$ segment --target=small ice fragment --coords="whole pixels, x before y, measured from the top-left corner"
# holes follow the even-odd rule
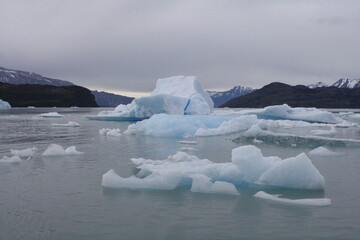
[[[52,124],[53,126],[66,127],[80,127],[80,124],[76,122],[69,121],[68,123],[62,124],[58,123],[54,123]]]
[[[254,197],[264,199],[278,202],[288,204],[300,205],[315,206],[327,206],[331,205],[331,199],[326,198],[308,199],[295,199],[295,200],[284,198],[280,198],[279,195],[272,195],[267,193],[263,191],[258,191],[254,196]]]
[[[62,115],[61,115],[57,112],[51,112],[47,113],[44,113],[39,115],[40,117],[45,118],[60,118],[64,116]]]
[[[192,178],[192,182],[191,191],[194,192],[217,194],[219,194],[240,195],[236,188],[234,184],[222,181],[216,181],[213,183],[210,178],[205,175],[199,174],[195,174],[190,176]]]
[[[197,151],[199,150],[194,148],[188,147],[183,147],[179,150],[182,151]]]
[[[77,151],[75,146],[68,147],[66,150],[61,146],[57,144],[51,144],[44,152],[42,155],[45,156],[59,156],[74,155],[78,155],[84,153],[82,152]]]
[[[195,141],[181,140],[183,141],[179,141],[180,144],[195,145],[198,143]]]
[[[31,148],[27,148],[22,150],[14,150],[12,149],[10,150],[12,155],[20,157],[32,157],[37,150],[36,146]]]
[[[335,152],[331,151],[328,149],[324,147],[318,147],[318,148],[311,150],[308,154],[315,156],[328,157],[335,157],[339,156],[344,155],[343,153],[339,152]]]
[[[260,140],[259,140],[255,138],[254,137],[253,143],[258,144],[260,144],[264,142]]]
[[[15,156],[7,157],[9,156],[4,156],[1,160],[0,158],[0,163],[16,163],[21,161],[20,157],[19,156]]]
[[[122,131],[118,128],[114,129],[107,128],[103,128],[99,130],[99,134],[103,136],[113,136],[117,137],[122,135],[121,132]]]

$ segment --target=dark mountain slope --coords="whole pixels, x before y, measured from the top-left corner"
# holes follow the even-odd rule
[[[258,108],[273,105],[277,105],[286,103],[293,107],[306,107],[329,108],[360,108],[360,88],[352,89],[329,87],[311,89],[302,85],[292,86],[285,84],[276,82],[265,86],[257,91],[248,94],[231,100],[221,106],[221,107],[240,108],[244,107],[247,108]]]
[[[92,95],[90,90],[83,87],[77,86],[61,86],[61,87],[49,85],[33,85],[29,84],[21,85],[17,85],[4,83],[0,83],[0,99],[9,102],[12,107],[25,107],[29,106],[42,107],[69,107],[73,106],[84,107],[96,107],[98,106],[93,95]]]

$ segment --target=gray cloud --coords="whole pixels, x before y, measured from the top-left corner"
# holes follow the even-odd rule
[[[292,84],[308,84],[319,81],[331,83],[341,77],[360,77],[360,23],[359,18],[360,2],[356,0],[352,1],[284,1],[220,1],[204,0],[192,1],[188,0],[178,1],[119,1],[111,0],[103,1],[87,0],[79,1],[61,0],[51,1],[2,1],[0,11],[0,66],[31,71],[47,76],[68,80],[87,87],[131,91],[151,91],[154,87],[156,79],[173,75],[195,75],[199,77],[204,87],[210,89],[226,89],[238,84],[246,86],[259,87],[274,81],[280,81]]]

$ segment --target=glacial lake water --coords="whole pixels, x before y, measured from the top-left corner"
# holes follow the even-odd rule
[[[131,158],[163,159],[174,154],[183,146],[178,142],[183,138],[169,137],[157,137],[137,135],[123,135],[119,137],[105,137],[99,135],[99,128],[120,128],[122,132],[132,123],[124,122],[89,121],[83,116],[96,114],[102,109],[70,108],[48,109],[44,108],[26,109],[14,109],[0,112],[0,158],[10,155],[10,149],[23,149],[36,146],[39,150],[31,159],[12,164],[0,163],[0,240],[41,240],[140,239],[288,239],[360,239],[360,146],[333,146],[330,150],[346,153],[340,157],[329,157],[309,156],[313,163],[324,177],[326,182],[324,191],[296,190],[268,190],[269,193],[280,194],[288,198],[331,198],[332,206],[322,207],[288,205],[264,200],[252,197],[259,190],[253,189],[238,189],[240,196],[216,194],[193,193],[187,188],[180,188],[172,191],[117,189],[104,189],[101,185],[102,175],[112,168],[123,177],[134,175],[134,165],[130,163]],[[230,135],[196,138],[197,144],[190,147],[198,149],[191,154],[217,162],[231,162],[231,150],[245,143],[231,141],[239,136],[239,132]],[[259,143],[255,146],[260,148],[265,156],[293,157],[302,152],[307,153],[315,147],[304,145],[291,145]],[[77,156],[55,157],[44,157],[40,155],[52,142],[65,147],[73,145],[84,154]],[[360,139],[360,128],[338,129],[337,137],[355,139]],[[63,118],[43,119],[34,118],[39,114],[56,111],[65,116]],[[66,123],[68,120],[80,123],[81,127],[54,127],[51,123]],[[276,131],[285,131],[297,134],[310,129],[306,128],[295,128],[293,129],[272,129]],[[351,120],[360,124],[360,118]]]

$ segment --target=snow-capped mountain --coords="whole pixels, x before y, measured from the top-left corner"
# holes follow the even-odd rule
[[[208,92],[214,103],[214,107],[218,107],[223,104],[232,99],[240,96],[245,95],[254,91],[255,90],[249,87],[237,86],[235,86],[235,87],[227,91],[219,91],[221,92],[213,91],[208,91]]]
[[[74,85],[73,83],[66,81],[44,77],[38,74],[30,72],[15,70],[8,69],[1,67],[0,68],[0,82],[18,85],[29,84],[49,85],[60,86],[67,86]]]
[[[339,88],[360,88],[360,79],[355,79],[341,78],[332,85],[333,86]]]
[[[322,82],[317,82],[319,83],[313,84],[308,85],[309,88],[312,89],[322,87],[328,87],[328,85]]]

